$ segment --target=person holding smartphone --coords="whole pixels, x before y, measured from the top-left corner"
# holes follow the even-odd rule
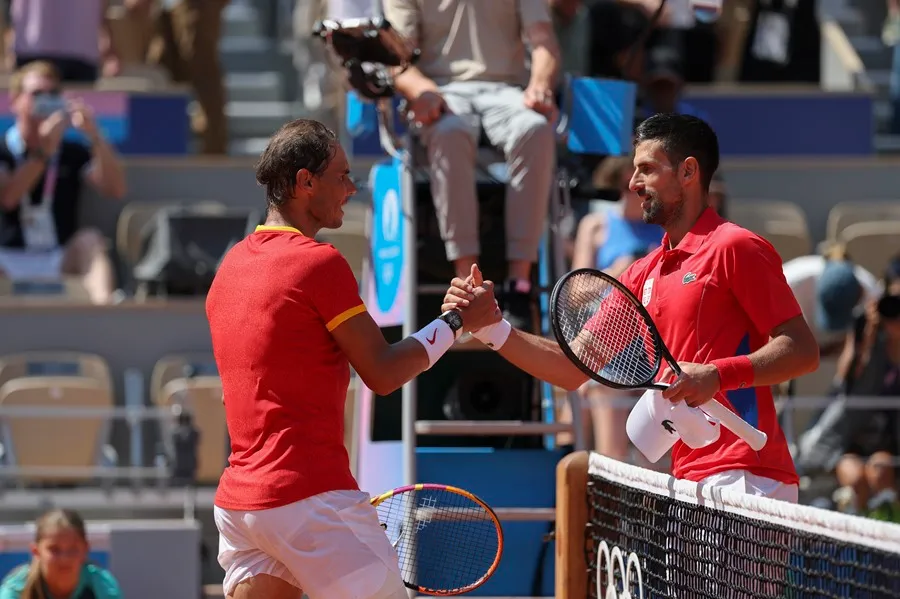
[[[835,496],[841,510],[864,515],[878,510],[885,504],[898,504],[894,464],[894,457],[900,454],[900,423],[897,410],[854,410],[850,409],[843,423],[841,450],[843,454],[835,465],[835,474],[841,488]],[[884,276],[884,292],[881,297],[871,301],[857,314],[853,328],[848,334],[844,352],[839,361],[837,379],[842,391],[849,397],[862,396],[900,397],[900,254],[889,263]]]
[[[90,109],[78,100],[70,101],[63,97],[59,72],[53,64],[39,61],[27,64],[14,74],[11,83],[12,109],[17,121],[0,139],[0,275],[16,281],[58,281],[65,275],[80,277],[92,301],[101,304],[110,302],[114,288],[113,270],[106,251],[106,241],[98,231],[79,228],[78,217],[82,186],[85,181],[94,186],[101,194],[118,199],[124,197],[126,189],[124,171],[115,151],[102,135]]]

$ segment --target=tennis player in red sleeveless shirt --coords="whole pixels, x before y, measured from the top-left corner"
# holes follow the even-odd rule
[[[819,348],[783,275],[781,258],[766,240],[719,217],[708,205],[709,184],[720,160],[715,132],[701,119],[685,115],[659,114],[643,122],[637,130],[631,189],[643,197],[643,221],[660,225],[666,232],[661,246],[634,264],[619,278],[647,308],[664,341],[683,369],[683,374],[662,396],[697,407],[715,397],[769,437],[766,446],[758,453],[725,428],[716,444],[694,451],[679,440],[673,449],[673,473],[676,477],[728,488],[744,493],[797,502],[798,478],[783,432],[777,422],[771,387],[817,369]],[[588,378],[566,358],[555,341],[513,330],[503,321],[473,335],[490,341],[507,360],[536,377],[571,390],[579,388]],[[445,298],[444,310],[460,305],[478,285],[470,280],[455,279]],[[673,373],[666,371],[659,380],[673,381]]]
[[[267,189],[267,223],[235,246],[224,257],[206,301],[215,359],[222,380],[231,454],[215,497],[215,520],[220,533],[219,562],[225,570],[224,593],[232,599],[296,599],[302,590],[312,599],[407,599],[396,556],[368,500],[352,476],[344,443],[344,407],[352,365],[367,387],[384,396],[433,365],[465,329],[483,327],[501,320],[492,292],[485,290],[470,306],[441,316],[410,337],[390,346],[359,298],[357,283],[347,262],[334,247],[313,240],[319,229],[341,227],[344,205],[355,191],[346,156],[332,132],[316,121],[300,120],[285,125],[271,140],[256,169],[257,181]]]

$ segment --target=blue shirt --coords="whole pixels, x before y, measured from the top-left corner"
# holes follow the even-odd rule
[[[74,599],[79,598],[85,590],[90,589],[93,593],[95,599],[121,599],[122,595],[117,581],[109,571],[93,564],[86,564],[82,569],[78,585],[70,598]],[[20,599],[28,576],[29,566],[27,565],[18,568],[10,573],[0,584],[0,599]],[[69,598],[55,598],[48,595],[48,599],[71,599]]]
[[[664,234],[663,230],[657,225],[647,224],[642,221],[631,221],[610,210],[606,215],[606,234],[604,243],[598,248],[596,259],[596,269],[603,270],[608,268],[619,258],[625,256],[642,257],[660,245]]]

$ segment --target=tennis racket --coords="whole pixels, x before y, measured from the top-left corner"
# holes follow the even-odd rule
[[[654,381],[661,370],[663,358],[678,376],[682,371],[666,346],[648,312],[633,293],[612,276],[590,268],[576,269],[565,275],[557,282],[552,293],[550,314],[554,334],[563,352],[581,371],[603,385],[618,389],[667,389],[669,384]],[[701,406],[701,409],[745,441],[755,451],[763,449],[768,437],[715,399]]]
[[[467,593],[481,586],[493,575],[499,564],[503,548],[503,535],[500,522],[493,510],[482,500],[465,490],[440,484],[416,484],[395,489],[371,499],[372,505],[376,507],[381,524],[398,554],[400,569],[405,585],[423,594],[449,596]]]

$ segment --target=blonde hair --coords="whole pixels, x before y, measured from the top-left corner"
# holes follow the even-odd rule
[[[54,509],[43,514],[36,521],[35,544],[49,536],[61,530],[74,531],[86,544],[87,540],[86,528],[83,518],[76,511],[63,509]],[[36,556],[28,567],[28,573],[20,599],[47,599],[44,592],[44,587],[39,560]]]
[[[34,61],[25,64],[13,73],[10,82],[10,91],[13,96],[21,93],[23,89],[23,81],[27,75],[34,73],[42,77],[46,77],[53,80],[57,84],[61,82],[61,75],[59,70],[53,63],[46,61]]]

